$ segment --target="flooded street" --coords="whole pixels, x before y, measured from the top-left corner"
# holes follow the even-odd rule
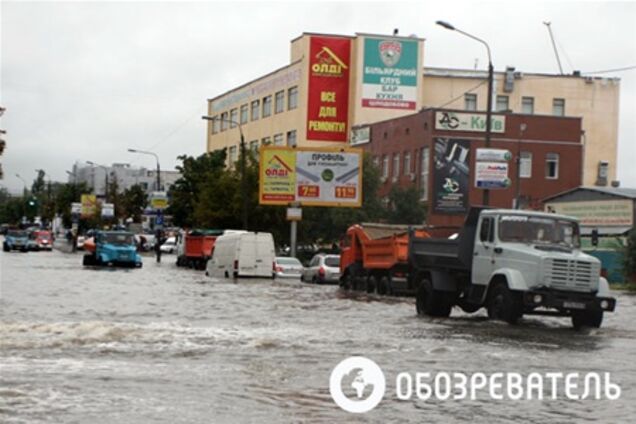
[[[0,421],[10,423],[67,423],[320,422],[583,422],[633,422],[636,412],[636,359],[636,296],[617,293],[617,311],[606,315],[601,330],[574,332],[568,319],[526,317],[518,327],[487,320],[483,311],[469,316],[455,309],[450,319],[417,318],[413,299],[381,297],[342,292],[336,286],[314,286],[291,280],[214,280],[197,271],[176,268],[174,255],[165,255],[161,264],[145,256],[143,269],[94,269],[81,267],[81,254],[65,254],[55,250],[50,253],[0,253],[1,275],[0,325]],[[493,400],[401,401],[395,398],[395,376],[403,371],[487,372],[611,372],[612,381],[623,387],[619,400]],[[375,410],[359,416],[346,413],[335,405],[329,393],[329,375],[336,364],[350,355],[363,355],[376,361],[387,377],[387,395]]]

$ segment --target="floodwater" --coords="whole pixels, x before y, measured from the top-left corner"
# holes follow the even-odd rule
[[[81,255],[56,251],[35,253],[0,253],[0,423],[137,423],[412,422],[448,423],[457,422],[634,422],[636,415],[636,296],[618,294],[617,312],[607,315],[602,329],[582,332],[573,331],[567,319],[529,317],[517,326],[488,321],[482,311],[470,316],[454,310],[451,319],[417,318],[412,299],[381,297],[342,292],[336,286],[314,286],[291,280],[213,280],[196,271],[176,268],[173,256],[165,255],[161,264],[146,256],[143,269],[89,269],[81,267]],[[537,400],[398,400],[395,395],[395,377],[401,372],[506,372],[611,372],[611,379],[623,388],[620,400],[572,400],[564,398]],[[348,414],[336,406],[329,395],[329,376],[334,366],[350,355],[362,355],[374,360],[387,375],[387,395],[375,409],[363,415]]]

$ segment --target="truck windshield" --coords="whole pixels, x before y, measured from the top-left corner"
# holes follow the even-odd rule
[[[502,215],[499,220],[499,239],[504,242],[518,242],[531,244],[556,245],[572,248],[576,248],[580,247],[580,238],[578,224],[572,221],[556,219],[544,217],[520,215]]]
[[[13,237],[26,237],[27,235],[26,231],[20,231],[10,230],[7,235]]]
[[[110,233],[105,233],[103,236],[103,241],[108,244],[125,245],[130,245],[134,244],[133,234]]]

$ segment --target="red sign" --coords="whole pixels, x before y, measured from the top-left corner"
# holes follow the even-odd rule
[[[349,82],[351,43],[349,38],[323,37],[311,37],[310,42],[308,97],[307,140],[312,140],[346,142],[349,130],[348,125]]]

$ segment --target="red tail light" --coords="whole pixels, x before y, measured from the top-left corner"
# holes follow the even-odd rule
[[[282,272],[283,270],[283,268],[279,266],[274,266],[274,270],[277,272]]]
[[[272,266],[273,271],[278,271],[282,270],[281,268],[276,266],[276,262],[274,262],[273,261]]]
[[[320,267],[318,271],[319,276],[324,277],[325,275],[325,269],[322,267]]]
[[[236,260],[234,262],[234,270],[238,270],[239,266],[239,262],[240,261]]]

